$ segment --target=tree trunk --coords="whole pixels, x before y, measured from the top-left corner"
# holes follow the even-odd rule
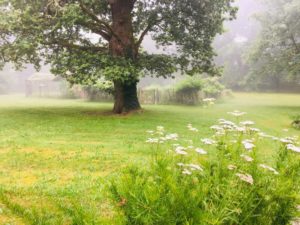
[[[140,104],[138,100],[137,91],[137,84],[136,82],[132,83],[123,83],[115,81],[114,84],[115,89],[114,98],[115,99],[114,104],[113,112],[119,114],[124,112],[128,112],[140,109],[141,108]]]
[[[114,34],[109,43],[110,51],[111,55],[115,57],[121,57],[125,58],[129,60],[135,61],[137,56],[137,49],[136,49],[133,35],[132,18],[131,14],[133,9],[134,1],[132,0],[110,0],[110,2],[112,13],[112,20],[113,22],[112,27]],[[114,82],[114,86],[115,92],[114,97],[115,99],[113,112],[118,114],[131,111],[141,109],[138,99],[137,92],[137,79],[132,73],[132,80],[128,79],[124,81],[120,81],[123,79],[116,79]]]

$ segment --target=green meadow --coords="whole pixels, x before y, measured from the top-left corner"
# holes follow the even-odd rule
[[[146,141],[149,135],[146,131],[154,129],[158,126],[164,126],[169,133],[178,133],[183,140],[191,139],[196,147],[201,138],[209,137],[213,134],[209,127],[213,125],[221,118],[233,120],[227,112],[237,110],[248,112],[242,119],[254,121],[256,127],[268,134],[279,137],[294,136],[300,136],[300,131],[291,127],[292,117],[300,114],[300,95],[286,94],[271,94],[235,93],[233,97],[225,99],[210,107],[194,106],[150,105],[143,106],[144,111],[126,115],[113,115],[110,111],[113,104],[106,103],[88,102],[81,100],[48,99],[28,98],[20,96],[0,96],[0,224],[8,225],[31,224],[48,225],[64,224],[68,225],[95,224],[123,224],[123,216],[118,209],[118,205],[112,202],[107,185],[125,166],[134,163],[146,163],[154,149]],[[270,158],[274,149],[275,142],[262,142],[259,154],[262,158]],[[186,127],[189,123],[199,129],[199,133],[192,133]]]

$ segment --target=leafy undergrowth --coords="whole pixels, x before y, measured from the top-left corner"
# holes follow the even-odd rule
[[[297,215],[298,196],[300,187],[300,147],[296,137],[287,137],[281,138],[269,135],[253,127],[254,121],[238,121],[245,113],[237,111],[229,113],[237,117],[235,122],[220,119],[218,124],[211,127],[215,132],[211,138],[202,138],[203,146],[195,147],[191,140],[181,139],[178,134],[167,134],[162,126],[158,126],[155,131],[148,131],[151,137],[146,141],[153,145],[153,158],[149,165],[136,165],[130,166],[124,171],[112,182],[111,189],[114,198],[121,211],[125,216],[127,225],[167,225],[172,224],[183,225],[210,224],[269,225],[278,224],[282,225],[289,224]],[[258,152],[263,150],[262,141],[278,142],[274,157],[268,161],[263,160],[258,156]],[[191,132],[197,133],[198,129],[189,124],[187,129]]]

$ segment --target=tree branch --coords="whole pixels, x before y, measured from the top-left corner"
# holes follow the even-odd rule
[[[94,23],[90,24],[92,23],[82,22],[78,22],[78,24],[83,26],[89,29],[93,32],[97,34],[98,34],[105,39],[105,40],[110,41],[111,37],[112,37],[111,34],[107,33],[106,29],[103,29],[103,26],[102,28],[97,25],[99,24]]]
[[[136,48],[139,48],[141,44],[144,39],[144,38],[151,29],[155,26],[159,24],[162,20],[163,19],[158,19],[160,20],[156,20],[156,21],[151,23],[150,21],[147,26],[143,32],[141,34],[137,42],[136,43]]]
[[[94,14],[91,10],[86,7],[82,1],[83,0],[78,0],[81,8],[83,12],[84,12],[88,15],[96,22],[104,26],[104,27],[108,33],[109,33],[117,39],[120,43],[124,45],[124,44],[119,37],[113,30],[111,26],[105,21],[98,18],[98,16]]]
[[[64,48],[79,50],[86,51],[103,52],[107,51],[108,49],[104,47],[98,46],[87,46],[75,44],[71,42],[70,42],[67,40],[57,39],[50,42],[42,42],[42,44],[47,45],[57,45],[61,47],[66,47]]]

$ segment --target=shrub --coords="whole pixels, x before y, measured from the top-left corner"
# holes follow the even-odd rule
[[[153,136],[146,141],[153,145],[153,158],[147,165],[134,165],[127,168],[114,181],[111,186],[114,199],[122,210],[128,224],[135,225],[167,225],[230,224],[257,225],[289,224],[295,215],[299,191],[300,162],[299,157],[300,147],[296,147],[297,141],[293,138],[280,139],[261,132],[256,128],[250,127],[254,122],[248,121],[236,123],[222,119],[218,125],[212,126],[215,132],[212,138],[202,138],[203,145],[198,148],[191,146],[187,147],[171,143],[180,142],[177,134],[166,134],[163,127],[158,127],[156,131],[149,131]],[[278,141],[278,150],[274,159],[272,168],[267,164],[273,163],[261,161],[258,155],[259,150],[258,145],[261,139],[274,140]],[[236,110],[233,115],[239,117],[245,114]],[[198,131],[190,123],[188,129],[194,132]]]
[[[112,100],[112,96],[114,91],[113,83],[110,81],[106,81],[108,80],[100,79],[96,84],[92,85],[86,85],[85,84],[84,89],[88,98],[93,101],[100,100],[104,101],[108,101]]]
[[[203,80],[203,86],[202,90],[204,93],[206,97],[220,98],[219,97],[221,96],[222,92],[225,88],[219,81],[220,80],[216,77],[210,77]]]
[[[296,129],[300,129],[300,115],[297,115],[293,117],[293,119],[292,126]]]
[[[174,88],[175,90],[176,98],[176,102],[178,103],[185,104],[189,104],[193,105],[199,103],[199,98],[198,93],[201,89],[203,85],[203,80],[198,77],[189,77],[177,83]]]

